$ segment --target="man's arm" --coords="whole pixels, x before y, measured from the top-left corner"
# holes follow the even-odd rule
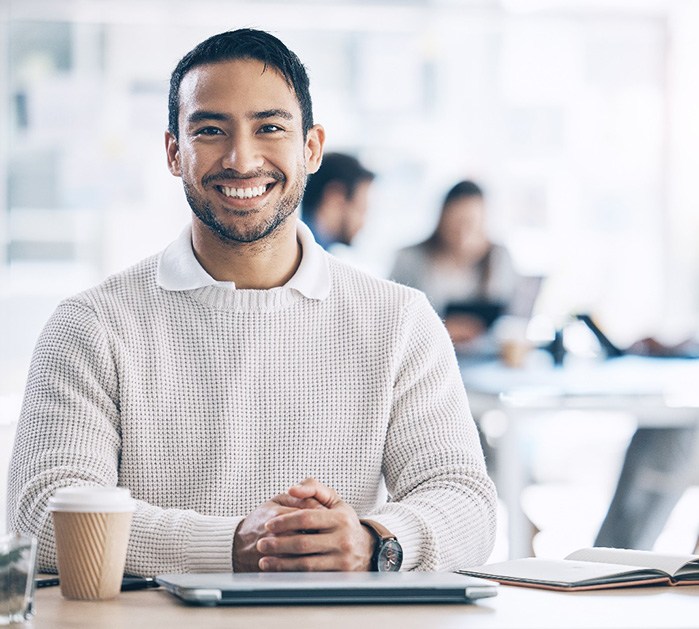
[[[453,349],[445,330],[434,312],[422,297],[408,314],[402,353],[395,358],[398,364],[392,415],[384,451],[384,471],[392,501],[366,517],[379,522],[396,535],[406,555],[403,569],[444,570],[485,563],[494,543],[496,498],[493,484],[487,475],[478,437],[468,407]],[[360,522],[358,515],[330,488],[313,479],[308,480],[288,490],[287,500],[314,501],[310,506],[295,502],[289,503],[301,509],[251,522],[246,543],[236,541],[236,546],[250,554],[249,569],[274,570],[367,570],[374,547],[374,538]]]
[[[32,362],[10,467],[8,502],[9,527],[36,535],[39,540],[39,566],[45,570],[56,569],[55,548],[52,522],[46,510],[48,499],[58,487],[73,485],[96,485],[113,486],[117,485],[121,445],[120,405],[118,372],[110,341],[91,308],[73,300],[60,305],[47,324],[37,344]],[[126,572],[146,575],[167,572],[230,571],[232,564],[233,534],[242,517],[207,516],[185,509],[166,509],[138,500],[134,516],[126,562]]]
[[[391,501],[374,513],[361,515],[379,522],[396,535],[404,550],[403,570],[449,570],[465,565],[478,565],[486,561],[493,547],[495,535],[496,496],[494,485],[488,476],[474,421],[471,415],[452,343],[442,323],[423,295],[419,295],[406,309],[402,343],[396,355],[396,377],[393,390],[393,403],[384,452],[383,470]]]

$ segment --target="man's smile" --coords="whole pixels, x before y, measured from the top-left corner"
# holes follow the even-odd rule
[[[228,197],[243,199],[248,199],[262,196],[272,184],[267,184],[267,185],[248,187],[240,187],[216,186],[218,190]]]
[[[263,182],[258,179],[250,181],[241,180],[233,181],[230,180],[223,183],[217,183],[213,187],[223,202],[225,207],[239,209],[251,209],[252,207],[259,208],[262,203],[265,203],[271,192],[277,185],[278,181],[271,181]]]

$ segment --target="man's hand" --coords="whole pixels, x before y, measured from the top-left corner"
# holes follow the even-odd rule
[[[369,571],[374,547],[374,537],[360,522],[356,512],[338,496],[336,492],[313,479],[308,479],[288,490],[288,494],[283,500],[286,504],[299,506],[276,511],[264,526],[268,534],[259,539],[255,548],[260,553],[259,568],[264,571]]]
[[[249,514],[240,524],[235,532],[233,547],[233,566],[234,572],[255,572],[260,571],[259,561],[262,556],[257,548],[258,541],[269,534],[266,526],[267,522],[276,517],[285,514],[292,513],[300,509],[322,508],[320,504],[312,499],[300,499],[284,494],[280,495],[262,504]]]

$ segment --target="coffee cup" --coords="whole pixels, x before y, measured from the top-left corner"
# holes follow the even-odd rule
[[[112,487],[90,486],[75,486],[58,489],[49,501],[49,509],[52,513],[55,533],[58,569],[62,594],[65,598],[81,600],[104,600],[116,597],[120,590],[132,517],[135,506],[128,489]]]
[[[532,344],[527,335],[529,323],[529,319],[508,315],[500,318],[494,327],[494,335],[499,345],[500,355],[502,362],[509,367],[520,368],[525,365],[528,354],[532,348]]]
[[[507,339],[501,342],[500,355],[503,362],[506,366],[514,368],[520,368],[524,366],[532,345],[528,341],[520,339]]]

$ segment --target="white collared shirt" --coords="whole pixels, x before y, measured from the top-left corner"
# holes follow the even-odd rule
[[[221,286],[236,289],[235,283],[231,281],[217,281],[201,266],[194,253],[192,245],[191,224],[183,230],[180,236],[161,253],[158,263],[157,282],[160,287],[168,291],[187,291],[209,286]],[[309,299],[323,300],[328,295],[330,288],[330,277],[326,252],[315,241],[310,229],[301,221],[297,221],[297,237],[302,249],[301,261],[295,273],[283,287],[294,289]]]

